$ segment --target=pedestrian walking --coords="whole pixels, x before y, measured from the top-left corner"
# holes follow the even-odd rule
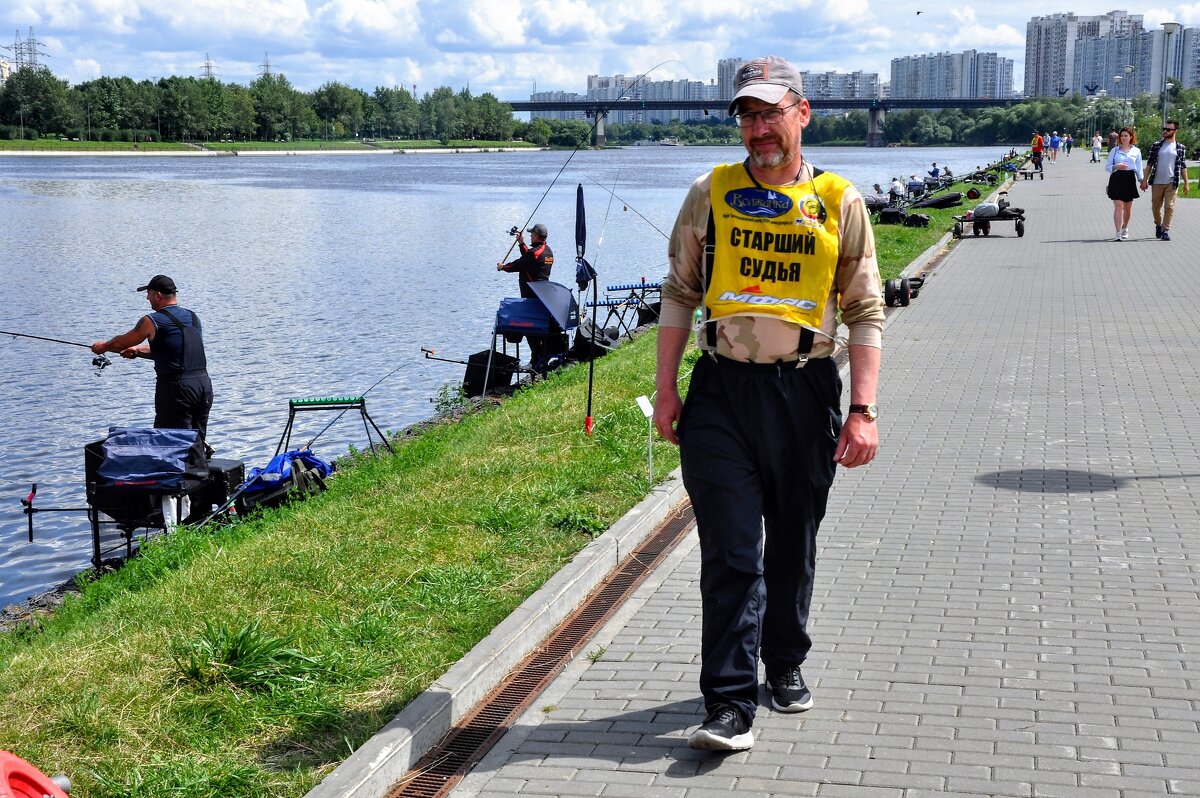
[[[1091,163],[1097,163],[1101,162],[1101,152],[1104,141],[1099,131],[1097,130],[1092,138],[1091,143],[1092,154]]]
[[[803,712],[815,703],[800,671],[812,645],[808,625],[816,561],[816,537],[837,465],[854,468],[873,461],[878,447],[875,400],[884,309],[871,226],[862,198],[850,182],[807,161],[802,152],[802,133],[812,116],[796,67],[773,55],[748,62],[738,70],[729,114],[736,118],[748,157],[742,162],[718,166],[691,185],[669,242],[669,273],[662,285],[654,423],[663,438],[680,446],[682,477],[696,514],[701,553],[702,628],[700,685],[707,715],[688,741],[691,748],[740,751],[751,747],[759,694],[758,663],[764,663],[770,707],[779,712]],[[841,382],[833,356],[838,313],[848,330],[852,398],[844,422],[840,406]],[[697,305],[704,309],[698,344],[704,354],[695,364],[685,404],[677,390],[678,373]]]
[[[1148,148],[1147,171],[1141,183],[1141,190],[1151,189],[1151,203],[1157,239],[1170,242],[1169,230],[1173,216],[1175,200],[1181,178],[1186,194],[1190,188],[1186,164],[1186,147],[1177,141],[1178,121],[1170,118],[1162,128],[1162,138]]]
[[[1143,179],[1142,155],[1136,145],[1136,133],[1131,127],[1125,127],[1119,132],[1117,146],[1111,149],[1105,169],[1111,173],[1107,188],[1107,196],[1113,201],[1114,209],[1113,215],[1115,231],[1114,242],[1128,239],[1128,226],[1131,214],[1133,201],[1140,196],[1137,183]]]

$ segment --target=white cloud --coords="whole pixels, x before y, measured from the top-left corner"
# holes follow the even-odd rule
[[[344,35],[372,38],[385,38],[401,41],[409,40],[419,31],[421,19],[417,0],[330,0],[317,8],[312,17],[320,27],[327,26]]]

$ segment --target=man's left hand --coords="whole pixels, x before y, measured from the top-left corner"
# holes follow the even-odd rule
[[[878,450],[878,431],[876,423],[867,419],[862,413],[849,413],[844,423],[835,453],[834,460],[846,468],[852,468],[868,464],[875,458]]]

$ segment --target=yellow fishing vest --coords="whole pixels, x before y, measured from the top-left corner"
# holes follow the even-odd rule
[[[833,283],[839,255],[839,230],[842,195],[849,183],[839,176],[814,169],[813,179],[785,187],[756,184],[743,163],[720,165],[713,170],[710,194],[712,212],[708,244],[711,257],[705,301],[709,321],[739,315],[777,318],[820,332],[826,305]]]

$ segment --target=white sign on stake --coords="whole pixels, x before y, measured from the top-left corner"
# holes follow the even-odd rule
[[[636,400],[643,414],[647,418],[648,424],[648,489],[653,489],[653,424],[652,420],[653,412],[653,406],[647,396],[641,394]]]

